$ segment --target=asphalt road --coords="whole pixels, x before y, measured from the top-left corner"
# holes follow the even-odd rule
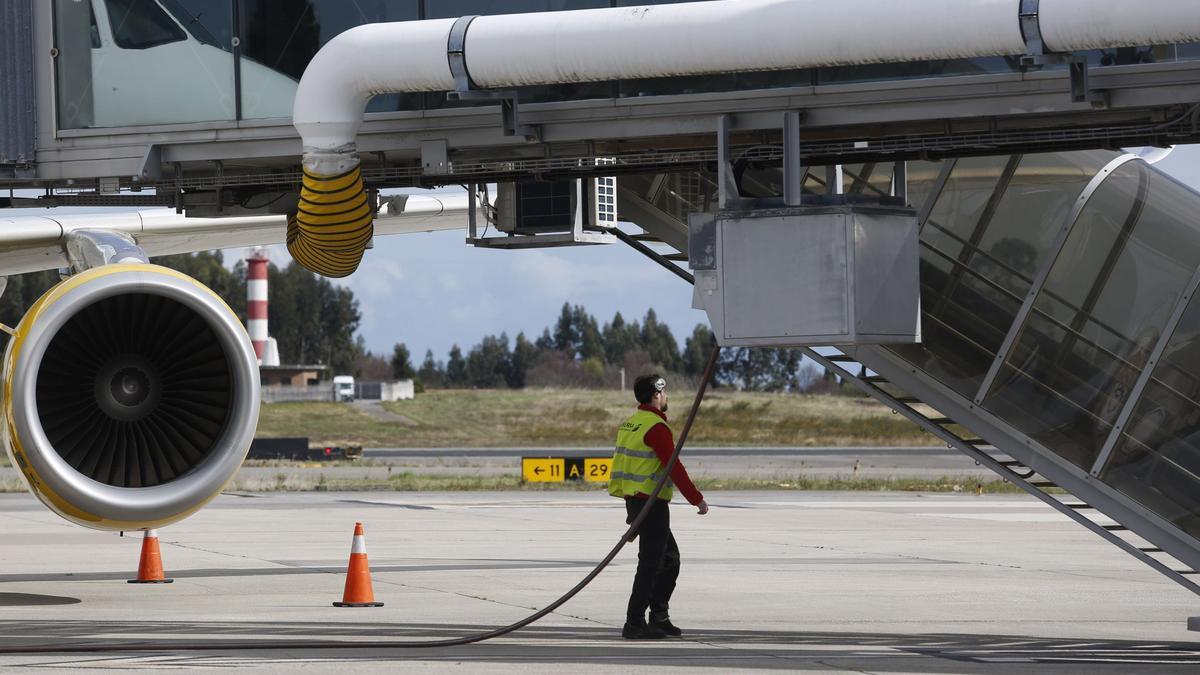
[[[585,590],[544,620],[503,638],[461,647],[411,649],[411,642],[478,634],[533,613],[574,585],[608,552],[624,530],[625,509],[606,495],[594,493],[385,493],[223,494],[193,517],[159,531],[163,564],[173,585],[129,585],[139,559],[140,538],[70,526],[27,495],[0,495],[0,608],[0,669],[73,672],[84,669],[211,672],[250,667],[261,673],[597,673],[730,672],[1062,674],[1197,673],[1200,650],[1186,620],[1197,613],[1195,596],[1030,496],[760,492],[714,492],[706,517],[680,504],[670,515],[684,563],[670,612],[684,637],[651,643],[621,640],[620,631],[638,548],[628,545]],[[377,608],[339,609],[354,522],[364,523]]]
[[[959,451],[941,446],[930,447],[686,447],[683,452],[686,457],[843,457],[851,459],[865,457],[926,457],[962,456]],[[364,456],[373,459],[445,457],[470,458],[513,458],[537,456],[602,456],[612,453],[612,447],[572,448],[368,448],[364,449]]]

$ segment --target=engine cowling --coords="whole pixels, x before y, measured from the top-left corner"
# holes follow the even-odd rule
[[[23,317],[9,343],[3,363],[4,440],[14,466],[18,467],[30,489],[47,507],[69,520],[95,529],[120,530],[159,527],[185,518],[217,495],[242,464],[257,425],[260,398],[257,360],[245,330],[232,310],[211,290],[180,272],[150,264],[113,264],[90,269],[66,279],[43,295]]]

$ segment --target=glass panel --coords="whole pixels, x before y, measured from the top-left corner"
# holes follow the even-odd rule
[[[59,128],[65,129],[230,120],[235,117],[231,0],[93,0],[89,3],[72,0],[55,0]]]
[[[921,234],[922,344],[892,348],[958,393],[973,399],[988,371],[1031,282],[1072,203],[1087,181],[1112,156],[1107,153],[1073,153],[1061,155],[1032,155],[1021,158],[999,157],[965,158],[958,161]],[[928,174],[928,187],[936,175],[914,162],[912,175]],[[914,198],[920,195],[921,183],[910,181]]]
[[[908,182],[907,189],[909,205],[919,212],[929,197],[935,183],[942,169],[943,161],[909,161],[907,166],[908,172]]]
[[[1200,301],[1193,299],[1184,313],[1155,368],[1151,379],[1138,402],[1119,442],[1099,477],[1106,482],[1177,525],[1194,536],[1200,536]],[[1150,196],[1156,217],[1171,222],[1172,238],[1179,243],[1197,237],[1194,215],[1200,204],[1196,194],[1156,175]]]
[[[891,195],[891,189],[892,175],[894,171],[894,162],[875,162],[863,164],[843,164],[843,188],[846,195],[876,198]]]
[[[1080,467],[1090,469],[1185,286],[1200,259],[1200,242],[1182,205],[1194,202],[1185,188],[1150,170],[1143,162],[1129,162],[1111,174],[1085,207],[1050,275],[985,407]]]
[[[242,32],[241,65],[242,116],[246,119],[278,117],[291,117],[296,88],[305,68],[321,46],[343,31],[367,23],[415,20],[420,18],[419,0],[357,0],[351,3],[340,0],[244,0],[240,3]],[[367,112],[420,109],[422,97],[415,94],[390,94],[374,97],[368,105]]]
[[[1138,403],[1127,427],[1101,475],[1101,479],[1179,526],[1194,536],[1200,536],[1200,340],[1200,307],[1193,303],[1168,348],[1170,355],[1165,357]],[[1159,378],[1173,380],[1176,386],[1165,385]]]
[[[892,347],[894,351],[923,369],[936,379],[964,396],[973,397],[991,360],[988,350],[980,345],[979,323],[973,316],[975,310],[962,306],[961,302],[973,304],[961,282],[965,274],[973,286],[976,281],[958,259],[963,253],[963,246],[979,223],[985,205],[995,190],[1009,158],[1002,156],[959,159],[921,232],[920,280],[922,311],[922,344]]]

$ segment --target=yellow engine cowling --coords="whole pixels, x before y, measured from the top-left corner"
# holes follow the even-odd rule
[[[52,288],[24,315],[9,343],[3,360],[3,436],[9,455],[30,489],[49,509],[76,523],[97,529],[120,530],[160,527],[188,516],[216,496],[241,465],[257,427],[260,397],[257,361],[247,334],[234,313],[215,293],[190,277],[166,268],[145,264],[111,264],[78,273]]]

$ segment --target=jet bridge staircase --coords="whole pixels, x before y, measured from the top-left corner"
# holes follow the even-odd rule
[[[943,442],[991,470],[1006,481],[1019,487],[1062,514],[1194,593],[1200,596],[1199,572],[1090,503],[1086,490],[1071,492],[1029,465],[1037,462],[1015,458],[971,432],[968,427],[974,420],[963,416],[967,423],[963,424],[937,410],[892,381],[874,371],[858,359],[870,360],[870,354],[852,355],[832,347],[801,349],[806,356],[893,410]]]
[[[1063,461],[1057,454],[1014,431],[975,402],[967,401],[893,349],[883,346],[802,347],[804,355],[937,438],[1062,514],[1192,592],[1200,596],[1200,542],[1192,534],[1175,527],[1138,502]],[[622,218],[637,223],[643,232],[621,238],[685,279],[692,277],[674,263],[687,262],[686,227],[680,217],[690,209],[703,210],[711,207],[717,187],[712,175],[694,174],[683,180],[694,188],[693,194],[681,194],[665,187],[666,176],[645,177],[621,181]],[[881,187],[871,182],[874,166],[858,166],[843,173],[847,184],[831,186],[832,173],[806,175],[805,194],[817,194],[830,190],[883,193]],[[920,209],[922,219],[931,219],[936,200],[944,193],[955,163],[943,164],[933,185],[917,189],[914,198],[927,201]],[[768,185],[776,177],[769,173],[759,178]],[[1089,185],[1105,180],[1102,171]],[[1019,157],[1008,160],[1007,167],[1014,167]],[[923,323],[937,320],[923,314]],[[1079,218],[1078,205],[1070,218]],[[1093,195],[1085,188],[1085,201]],[[992,216],[996,213],[993,191]],[[1183,308],[1190,291],[1179,304]]]

